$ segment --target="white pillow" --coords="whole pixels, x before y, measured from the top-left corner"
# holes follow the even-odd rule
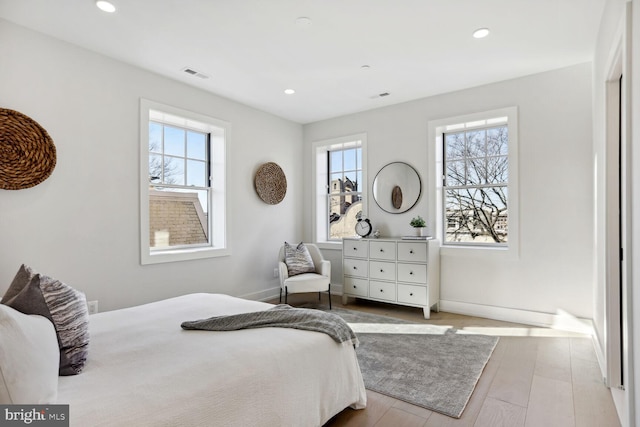
[[[56,333],[52,322],[40,315],[26,315],[4,304],[0,304],[0,404],[46,404],[55,403],[57,398],[59,359],[59,351]]]

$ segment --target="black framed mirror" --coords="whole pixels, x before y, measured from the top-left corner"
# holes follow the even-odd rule
[[[413,167],[406,163],[402,162],[393,162],[386,165],[377,173],[373,183],[372,195],[374,199],[380,208],[386,212],[397,214],[405,212],[411,209],[416,204],[420,197],[421,193],[421,180],[419,174]]]

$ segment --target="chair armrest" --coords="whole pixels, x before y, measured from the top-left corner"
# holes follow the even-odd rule
[[[278,263],[278,268],[280,283],[281,287],[284,287],[284,282],[288,277],[288,270],[286,265],[283,261]]]
[[[320,271],[319,272],[322,276],[331,277],[331,262],[328,260],[322,260],[320,267]]]

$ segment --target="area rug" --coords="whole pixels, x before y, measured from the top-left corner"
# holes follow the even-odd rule
[[[359,338],[360,345],[356,350],[365,385],[367,389],[455,418],[460,417],[470,398],[480,376],[498,341],[497,337],[474,334],[441,326],[419,323],[413,323],[383,316],[337,308],[330,311],[339,315],[349,323]]]

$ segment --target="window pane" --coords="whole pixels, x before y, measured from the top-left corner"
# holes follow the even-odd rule
[[[344,170],[354,170],[357,168],[356,165],[356,149],[350,149],[344,151]]]
[[[487,157],[487,183],[492,184],[500,184],[508,182],[508,156],[501,156],[499,157]]]
[[[357,177],[356,173],[352,171],[353,172],[345,172],[345,187],[344,191],[347,192],[353,191],[357,191]]]
[[[206,160],[206,135],[202,133],[187,131],[187,157],[202,160]]]
[[[171,155],[185,157],[185,130],[169,126],[164,126],[164,153]]]
[[[466,169],[467,177],[466,185],[478,185],[485,184],[487,180],[486,159],[484,158],[470,158],[466,163],[467,171]]]
[[[461,159],[465,157],[465,148],[464,133],[458,133],[454,134],[445,134],[445,159],[448,160],[457,159]]]
[[[506,243],[508,239],[507,187],[491,187],[484,188],[447,190],[445,198],[446,219],[445,228],[445,242],[499,243]]]
[[[162,156],[157,154],[149,154],[149,182],[156,183],[161,182],[162,178]]]
[[[487,129],[487,155],[508,155],[508,128],[505,126],[502,127]]]
[[[175,157],[165,156],[164,161],[164,176],[163,183],[168,184],[183,185],[185,184],[184,171],[184,159]]]
[[[356,155],[357,161],[357,169],[363,169],[362,158],[362,149],[358,147]]]
[[[343,176],[341,172],[339,173],[335,173],[331,174],[330,181],[330,192],[340,192],[344,191],[343,178]]]
[[[187,181],[186,185],[190,186],[194,186],[203,187],[207,186],[206,163],[202,161],[192,160],[187,160]]]
[[[149,125],[149,152],[162,153],[162,125],[158,123],[150,122]]]
[[[446,163],[446,186],[453,186],[466,185],[465,161],[451,161]]]
[[[471,131],[467,133],[467,141],[468,157],[484,157],[486,154],[486,148],[485,129],[477,131]]]
[[[165,248],[171,246],[206,244],[209,240],[208,220],[207,216],[208,196],[208,191],[193,191],[163,188],[162,190],[153,189],[149,191],[149,208],[150,248]]]
[[[342,151],[334,151],[330,152],[330,172],[334,172],[341,171],[343,170],[342,163]]]
[[[356,175],[356,187],[353,189],[356,191],[362,191],[362,185],[363,185],[362,171],[358,171]]]

